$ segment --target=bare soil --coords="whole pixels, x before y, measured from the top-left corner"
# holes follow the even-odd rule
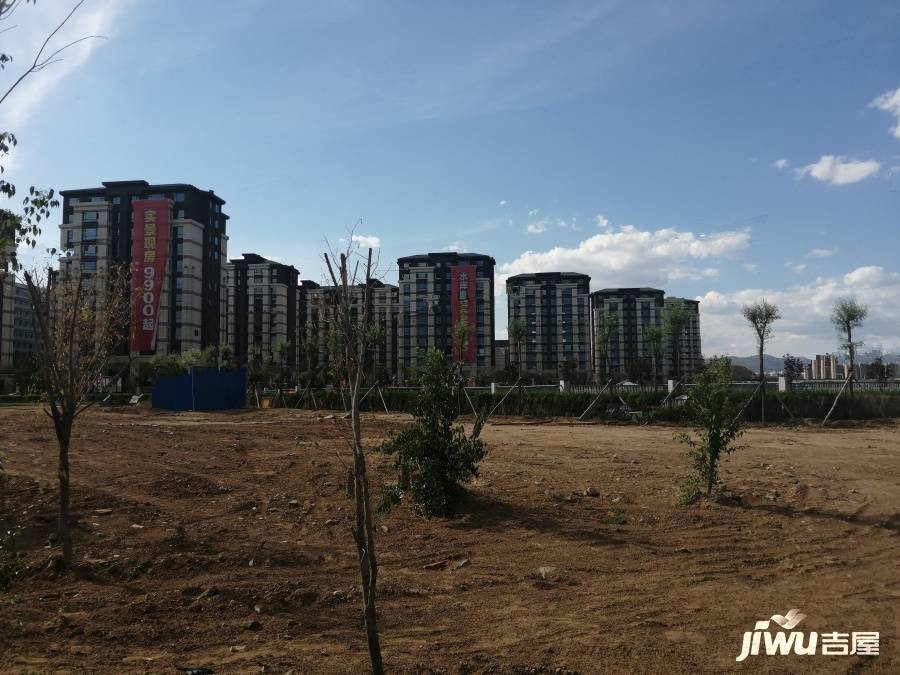
[[[900,672],[897,632],[900,622],[900,425],[893,423],[824,430],[812,426],[751,429],[722,467],[725,494],[690,508],[676,505],[677,486],[688,468],[673,427],[616,426],[505,419],[485,428],[490,453],[456,518],[423,520],[403,505],[379,519],[379,608],[384,656],[389,672],[482,673]],[[0,596],[0,670],[7,672],[176,673],[175,667],[202,666],[218,672],[360,673],[367,669],[356,556],[349,529],[352,505],[346,494],[344,420],[304,411],[272,410],[228,414],[170,413],[133,409],[88,411],[76,425],[72,464],[77,570],[60,576],[53,566],[56,497],[55,446],[48,418],[37,408],[0,408],[0,443],[7,475],[0,484],[0,523],[24,527],[19,543],[30,565],[26,575]],[[759,621],[793,608],[808,616],[796,630],[826,632],[881,631],[881,656],[754,657],[736,664],[743,634]],[[366,415],[363,432],[369,448],[406,422],[406,416]],[[370,453],[373,486],[392,479],[389,457]]]

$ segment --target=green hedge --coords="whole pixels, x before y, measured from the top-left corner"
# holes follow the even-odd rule
[[[509,395],[495,414],[501,415],[578,418],[597,394],[560,392],[514,392]],[[766,420],[773,422],[788,422],[792,418],[778,400],[783,402],[794,418],[824,418],[834,401],[835,392],[791,392],[778,394],[769,391],[766,400]],[[845,392],[832,415],[831,420],[900,417],[900,392],[857,392],[851,400]],[[621,394],[629,409],[642,412],[642,420],[684,422],[688,416],[688,407],[683,405],[660,405],[666,396],[661,392],[626,392]],[[591,410],[585,419],[629,419],[618,394],[603,394]],[[382,389],[384,398],[390,412],[412,412],[418,393],[412,390]],[[318,409],[345,410],[339,391],[314,391]],[[492,410],[504,396],[482,391],[469,394],[478,412]],[[384,407],[376,391],[372,391],[360,404],[363,411],[383,411]],[[761,405],[758,397],[746,407],[744,414],[748,422],[760,421]],[[740,406],[750,397],[750,392],[736,390],[731,396]],[[297,407],[298,394],[284,396],[287,407]],[[470,414],[471,410],[465,397],[461,395],[460,414]],[[301,407],[313,409],[311,398],[307,394]]]

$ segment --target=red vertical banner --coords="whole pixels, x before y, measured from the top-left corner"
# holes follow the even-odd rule
[[[453,336],[453,355],[456,360],[465,363],[476,363],[477,346],[476,293],[476,266],[453,266],[451,270],[451,313]],[[465,344],[460,348],[455,335],[456,328],[460,321],[468,322],[469,328],[468,337]]]
[[[158,334],[160,302],[168,258],[169,246],[169,221],[170,203],[167,199],[133,200],[132,257],[132,302],[131,325],[131,351],[155,352]]]

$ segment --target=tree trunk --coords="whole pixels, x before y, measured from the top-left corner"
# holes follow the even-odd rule
[[[761,423],[766,423],[765,414],[765,384],[764,361],[764,347],[760,345],[759,358],[759,377],[760,383],[761,405]]]
[[[361,437],[359,417],[358,384],[352,391],[351,410],[352,433],[354,444],[354,493],[356,512],[355,525],[353,534],[356,542],[362,583],[364,617],[372,671],[375,675],[381,675],[384,671],[377,624],[376,603],[377,564],[375,552],[374,529],[371,511],[365,457],[361,444]]]
[[[66,571],[71,568],[73,557],[73,549],[70,518],[70,484],[69,449],[72,421],[71,419],[63,419],[57,426],[57,436],[59,449],[58,468],[59,490],[58,534],[62,550],[63,559],[62,566]]]
[[[712,454],[710,454],[707,459],[708,463],[707,470],[708,470],[707,481],[707,489],[706,493],[708,497],[710,495],[714,485],[715,467],[715,462],[714,458]]]
[[[853,389],[854,367],[855,358],[854,347],[852,340],[852,328],[848,327],[848,351],[850,364],[849,383],[849,390],[848,392],[851,402],[853,398]]]

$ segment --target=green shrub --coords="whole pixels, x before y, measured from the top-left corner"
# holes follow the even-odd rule
[[[482,424],[479,418],[471,436],[467,436],[463,427],[453,425],[459,413],[457,397],[463,382],[463,376],[460,364],[450,364],[441,351],[430,350],[420,380],[422,388],[414,411],[415,421],[380,447],[381,451],[395,455],[394,464],[400,474],[396,489],[411,496],[415,509],[426,516],[450,516],[454,513],[461,494],[460,485],[477,476],[479,463],[486,454],[484,443],[478,438]],[[390,501],[396,501],[396,493],[389,487],[381,506],[389,508]]]
[[[675,436],[689,447],[689,456],[693,465],[693,472],[682,486],[680,500],[684,504],[694,503],[703,488],[709,496],[718,481],[718,466],[721,456],[735,451],[734,441],[743,434],[742,408],[733,400],[730,378],[730,364],[726,358],[710,359],[703,371],[698,377],[696,386],[692,390],[688,408],[696,436],[685,432]]]

